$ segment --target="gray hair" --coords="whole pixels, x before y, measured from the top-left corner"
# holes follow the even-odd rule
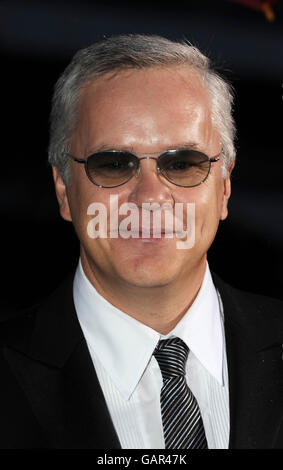
[[[68,158],[65,154],[69,152],[69,143],[77,123],[77,111],[81,88],[89,80],[107,73],[127,69],[138,69],[159,66],[171,66],[186,65],[192,67],[200,74],[209,93],[211,101],[211,115],[213,123],[220,135],[222,143],[223,165],[223,177],[227,176],[227,171],[235,158],[234,140],[235,136],[235,124],[232,116],[233,94],[233,89],[212,67],[209,58],[204,55],[195,47],[186,42],[174,42],[165,38],[154,35],[129,34],[110,37],[77,52],[65,70],[56,83],[53,97],[50,124],[49,162],[57,167],[64,182],[68,182]]]

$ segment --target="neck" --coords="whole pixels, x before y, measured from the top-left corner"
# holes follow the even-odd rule
[[[206,256],[187,273],[184,279],[177,279],[164,286],[144,287],[135,286],[121,280],[112,279],[105,275],[95,266],[91,263],[84,253],[81,253],[81,261],[84,272],[88,279],[98,292],[109,302],[117,308],[144,324],[158,332],[165,335],[169,333],[177,324],[185,314],[194,301],[200,289],[204,276],[206,265]]]

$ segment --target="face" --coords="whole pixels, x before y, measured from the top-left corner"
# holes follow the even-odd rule
[[[54,167],[55,185],[61,214],[64,219],[72,221],[80,241],[83,264],[99,279],[117,284],[140,287],[158,287],[185,281],[192,272],[205,263],[207,252],[215,236],[219,221],[227,217],[227,204],[230,193],[230,179],[222,179],[221,160],[211,165],[210,174],[203,184],[192,188],[179,187],[168,181],[157,172],[155,160],[143,159],[140,163],[140,172],[124,185],[114,188],[101,188],[94,185],[87,177],[83,165],[71,160],[70,180],[66,188]],[[221,140],[212,123],[209,97],[198,74],[186,67],[173,67],[122,71],[116,74],[106,75],[90,82],[82,91],[80,103],[78,125],[71,142],[70,154],[83,159],[94,152],[102,150],[129,150],[140,158],[149,153],[155,157],[167,150],[192,146],[212,158],[221,152]],[[109,195],[118,195],[119,206],[124,203],[135,203],[141,212],[142,203],[168,203],[174,208],[175,203],[183,203],[184,209],[188,203],[195,203],[195,243],[191,249],[177,249],[176,233],[172,238],[128,238],[90,238],[87,230],[88,222],[95,216],[87,214],[88,206],[94,202],[101,202],[109,209]]]

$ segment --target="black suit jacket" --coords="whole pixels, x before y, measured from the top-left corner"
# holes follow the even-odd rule
[[[1,376],[0,399],[0,448],[41,448],[59,448],[120,449],[120,444],[112,423],[76,314],[72,295],[73,273],[44,303],[1,323],[1,337],[0,372]],[[282,358],[283,328],[283,302],[242,292],[227,285],[214,275],[214,283],[220,292],[224,308],[230,398],[230,433],[229,448],[283,448],[283,362]]]

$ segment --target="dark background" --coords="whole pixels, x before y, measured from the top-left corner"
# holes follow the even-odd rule
[[[283,198],[282,189],[283,167],[282,151],[283,9],[280,0],[274,8],[275,21],[268,22],[262,12],[226,0],[157,2],[97,1],[0,1],[1,79],[1,146],[2,156],[0,202],[2,229],[1,272],[2,288],[1,301],[5,312],[35,303],[55,288],[68,271],[76,265],[78,256],[78,244],[71,224],[60,219],[52,181],[51,170],[47,164],[48,126],[51,99],[54,83],[77,50],[114,33],[152,33],[162,35],[170,39],[188,39],[210,57],[235,88],[236,100],[234,113],[238,130],[237,147],[237,165],[233,175],[229,218],[221,224],[217,237],[209,254],[210,267],[226,280],[237,287],[283,299],[282,263],[283,259]]]

